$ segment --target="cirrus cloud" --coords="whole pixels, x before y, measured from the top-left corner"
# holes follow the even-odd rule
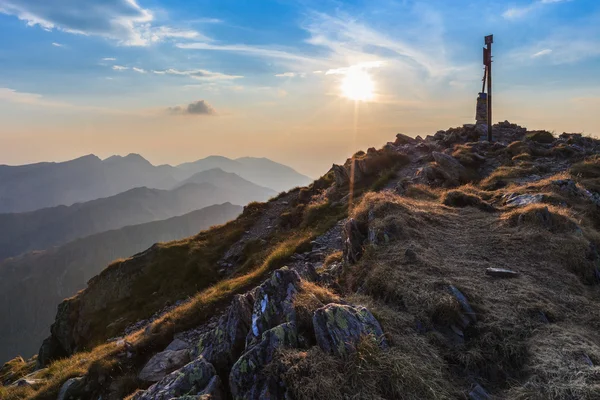
[[[144,46],[170,38],[185,39],[208,39],[197,32],[190,30],[182,30],[164,26],[153,26],[154,16],[151,10],[143,8],[134,0],[61,0],[58,5],[53,1],[27,0],[0,0],[0,13],[12,15],[26,22],[28,26],[39,26],[47,30],[60,30],[68,33],[99,36],[115,40],[124,45],[135,46]]]

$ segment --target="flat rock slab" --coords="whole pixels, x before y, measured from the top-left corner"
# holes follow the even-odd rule
[[[498,268],[487,268],[486,270],[486,274],[493,277],[502,278],[515,278],[519,276],[519,273],[508,269]]]

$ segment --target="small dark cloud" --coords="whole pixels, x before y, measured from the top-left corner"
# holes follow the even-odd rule
[[[191,103],[186,106],[177,106],[168,108],[168,113],[176,115],[216,115],[216,112],[212,106],[204,100],[200,100]]]

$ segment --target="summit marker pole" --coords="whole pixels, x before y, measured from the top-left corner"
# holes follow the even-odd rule
[[[487,97],[487,101],[488,133],[488,141],[492,142],[493,138],[492,133],[492,51],[493,35],[485,36],[485,43],[487,46],[487,58],[486,62],[487,72],[487,86],[488,92]]]

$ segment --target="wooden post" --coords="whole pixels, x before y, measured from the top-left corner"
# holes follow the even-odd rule
[[[487,56],[488,56],[486,65],[487,69],[487,85],[488,91],[487,95],[488,109],[488,141],[492,142],[493,138],[492,133],[492,74],[492,51],[493,35],[485,36],[485,43],[487,46]]]

